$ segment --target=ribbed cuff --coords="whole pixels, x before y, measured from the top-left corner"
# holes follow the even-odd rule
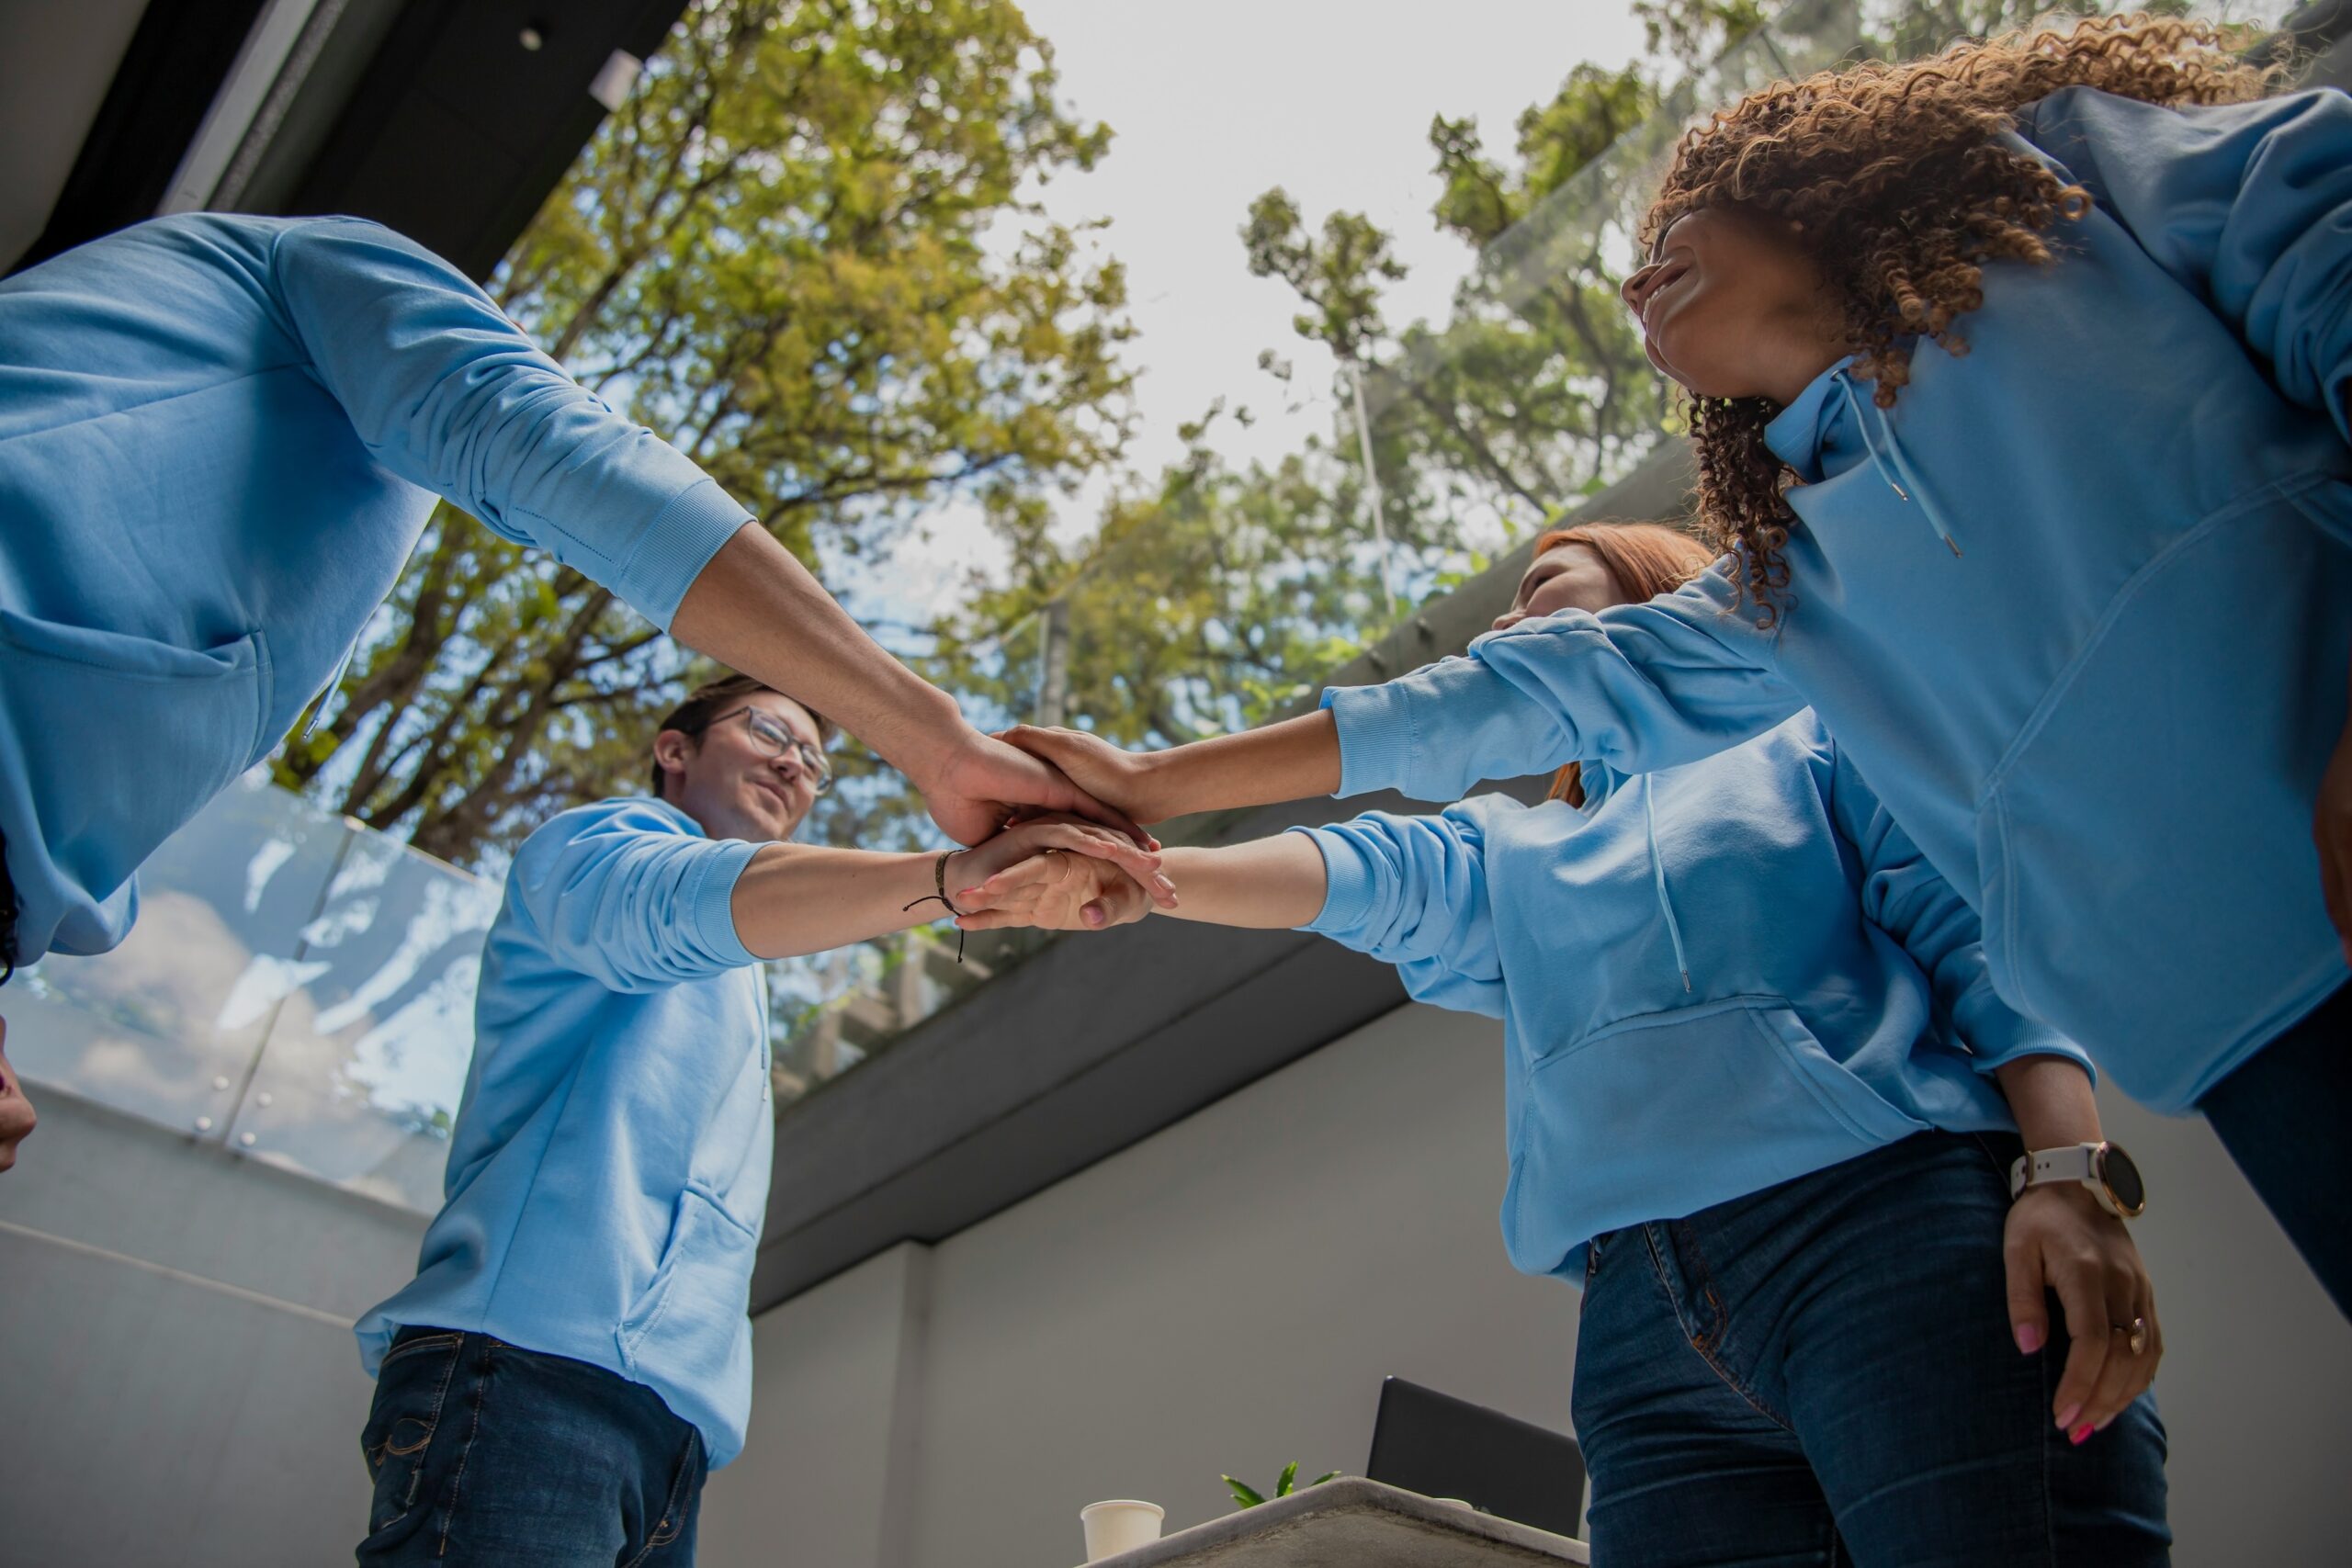
[[[762,845],[746,840],[730,840],[715,842],[703,859],[687,909],[695,941],[718,964],[740,968],[761,961],[743,945],[732,914],[732,896],[735,885]]]
[[[2097,1069],[2083,1050],[2067,1036],[2009,1012],[2004,1005],[2000,1010],[2007,1021],[1989,1029],[1962,1027],[1962,1034],[1970,1050],[1973,1066],[1981,1075],[1990,1076],[1999,1067],[2030,1055],[2059,1056],[2080,1065],[2096,1089],[2098,1081]]]
[[[1374,899],[1374,883],[1363,856],[1342,833],[1327,828],[1295,827],[1286,830],[1310,838],[1323,859],[1328,886],[1323,908],[1313,920],[1297,929],[1337,937],[1352,931],[1369,917]]]
[[[1413,764],[1417,733],[1410,708],[1410,692],[1401,682],[1375,685],[1326,689],[1320,705],[1332,713],[1339,737],[1341,758],[1341,778],[1336,795],[1343,797],[1390,788],[1403,789]]]
[[[633,608],[668,632],[686,591],[716,554],[752,517],[712,479],[701,475],[667,502],[644,530],[627,561],[618,568],[620,581],[615,587]]]

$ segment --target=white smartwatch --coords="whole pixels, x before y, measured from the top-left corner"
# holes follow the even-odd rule
[[[2120,1218],[2137,1218],[2145,1209],[2144,1183],[2135,1163],[2121,1146],[2105,1141],[2033,1151],[2013,1163],[2010,1179],[2012,1201],[2030,1187],[2074,1181],[2088,1189],[2100,1206]]]

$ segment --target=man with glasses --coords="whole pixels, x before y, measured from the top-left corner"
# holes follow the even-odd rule
[[[1022,807],[1071,812],[1134,829],[1044,764],[975,730],[943,694],[877,648],[783,547],[694,462],[573,381],[458,269],[389,230],[363,220],[196,213],[139,223],[0,281],[0,976],[51,952],[95,954],[118,945],[136,919],[135,871],[153,852],[328,695],[369,618],[392,587],[440,497],[507,538],[549,550],[695,649],[808,696],[911,779],[951,839],[977,844]],[[1128,868],[1149,882],[1156,863],[1138,847]]]
[[[364,1362],[379,1382],[361,1444],[375,1488],[360,1563],[530,1568],[594,1562],[691,1563],[702,1479],[741,1450],[752,1390],[747,1296],[769,1182],[773,1132],[766,995],[759,960],[807,953],[902,930],[949,911],[1062,928],[1112,924],[1142,915],[1147,896],[1129,880],[1099,899],[1079,857],[1120,855],[1120,835],[1071,818],[1023,825],[967,852],[885,853],[788,843],[827,784],[829,725],[808,707],[750,678],[734,675],[697,689],[665,721],[652,747],[652,797],[618,797],[560,814],[521,846],[484,947],[471,1066],[450,1145],[443,1209],[425,1234],[416,1279],[356,1325]],[[1020,889],[994,899],[975,890],[996,872],[1045,855]]]

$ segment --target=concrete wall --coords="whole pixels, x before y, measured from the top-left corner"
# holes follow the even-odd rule
[[[54,1090],[36,1089],[41,1123],[16,1169],[0,1180],[0,1562],[54,1568],[276,1568],[347,1562],[365,1527],[368,1488],[357,1441],[373,1386],[361,1373],[349,1326],[357,1313],[407,1280],[424,1219],[217,1150]]]
[[[792,1301],[756,1320],[760,1383],[751,1447],[707,1494],[703,1561],[710,1568],[1063,1568],[1081,1554],[1076,1509],[1100,1496],[1143,1496],[1165,1505],[1172,1529],[1226,1511],[1220,1471],[1264,1483],[1295,1458],[1310,1472],[1364,1465],[1379,1378],[1392,1371],[1566,1430],[1577,1296],[1565,1284],[1519,1278],[1505,1265],[1494,1213],[1502,1180],[1498,1029],[1486,1021],[1409,1006],[934,1248],[901,1247]],[[2155,1275],[2170,1348],[2158,1392],[2171,1429],[2173,1517],[2181,1563],[2338,1563],[2352,1523],[2352,1328],[2333,1312],[2202,1127],[2109,1104],[2109,1126],[2149,1170],[2155,1204],[2137,1233]]]
[[[1075,1509],[1098,1496],[1139,1495],[1164,1503],[1176,1528],[1224,1512],[1220,1471],[1264,1483],[1292,1458],[1313,1471],[1363,1466],[1379,1377],[1393,1371],[1565,1430],[1576,1325],[1575,1292],[1508,1270],[1492,1213],[1502,1182],[1498,1039],[1485,1021],[1408,1007],[934,1248],[902,1246],[758,1319],[758,1392],[751,1449],[707,1493],[702,1562],[714,1568],[1062,1568],[1080,1555]],[[424,1222],[51,1092],[28,1157],[0,1185],[0,1562],[72,1568],[156,1563],[256,1567],[345,1562],[366,1508],[356,1438],[369,1393],[350,1346],[349,1318],[406,1279]],[[2149,1168],[2156,1203],[2138,1232],[2156,1276],[2171,1350],[2159,1388],[2172,1434],[2173,1516],[2183,1563],[2335,1563],[2352,1524],[2352,1329],[2333,1314],[2202,1128],[2109,1104],[2109,1128]]]

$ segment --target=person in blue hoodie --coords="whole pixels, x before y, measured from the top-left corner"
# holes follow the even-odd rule
[[[2346,735],[2352,581],[2352,100],[2333,90],[2267,96],[2271,82],[2190,22],[2112,19],[1765,88],[1690,132],[1644,225],[1651,259],[1624,284],[1656,364],[1690,393],[1701,522],[1728,558],[1678,592],[1638,604],[1526,620],[1386,685],[1328,693],[1323,713],[1165,759],[1099,758],[1046,731],[1015,739],[1043,755],[1100,763],[1081,784],[1148,818],[1152,796],[1181,775],[1200,806],[1393,787],[1427,801],[1578,759],[1629,774],[1692,762],[1813,709],[1933,866],[1981,918],[1990,978],[2008,1005],[2080,1042],[2119,1088],[2160,1112],[2201,1111],[2341,1309],[2352,1314],[2352,742]]]
[[[975,731],[950,700],[881,651],[747,512],[685,457],[573,382],[454,266],[369,221],[193,214],[137,224],[0,281],[0,976],[51,952],[92,954],[117,945],[136,919],[138,865],[236,775],[261,760],[334,682],[442,496],[505,537],[549,550],[695,649],[808,696],[910,776],[957,842],[980,842],[1017,807],[1105,815],[1048,768]]]
[[[1079,929],[1138,917],[1147,896],[1126,876],[1099,887],[1075,871],[1084,855],[1122,852],[1117,833],[1068,818],[1020,826],[969,852],[882,853],[787,843],[827,783],[827,725],[808,708],[745,676],[704,685],[669,716],[653,745],[653,795],[616,798],[559,814],[516,853],[483,953],[472,1061],[450,1145],[443,1207],[424,1235],[416,1279],[357,1322],[362,1361],[379,1384],[361,1443],[374,1488],[360,1564],[568,1568],[589,1562],[691,1563],[703,1477],[741,1450],[752,1393],[748,1294],[768,1189],[773,1134],[767,998],[759,959],[809,953],[903,929],[957,908]],[[996,899],[967,889],[1009,864],[1044,854],[1039,874]]]
[[[1593,1481],[1589,1517],[1594,1562],[1644,1568],[1794,1562],[2134,1565],[2168,1561],[2163,1433],[2147,1390],[2161,1348],[2151,1285],[2119,1213],[2137,1199],[2066,1179],[2011,1188],[2027,1146],[2104,1148],[2086,1065],[2075,1045],[1995,997],[1974,915],[1902,831],[1815,716],[1802,712],[1719,755],[1633,777],[1600,762],[1569,769],[1543,805],[1483,795],[1429,817],[1382,813],[1234,847],[1169,850],[1179,918],[1315,931],[1396,964],[1415,998],[1503,1020],[1509,1170],[1501,1227],[1517,1269],[1583,1281],[1572,1413]],[[1713,552],[1670,529],[1584,528],[1548,536],[1498,626],[1646,597],[1704,569]],[[1001,872],[985,890],[1008,895],[1055,866]],[[2050,1348],[2045,1286],[2055,1290],[2065,1330]],[[2110,1179],[2128,1183],[2128,1157],[2111,1150]]]

